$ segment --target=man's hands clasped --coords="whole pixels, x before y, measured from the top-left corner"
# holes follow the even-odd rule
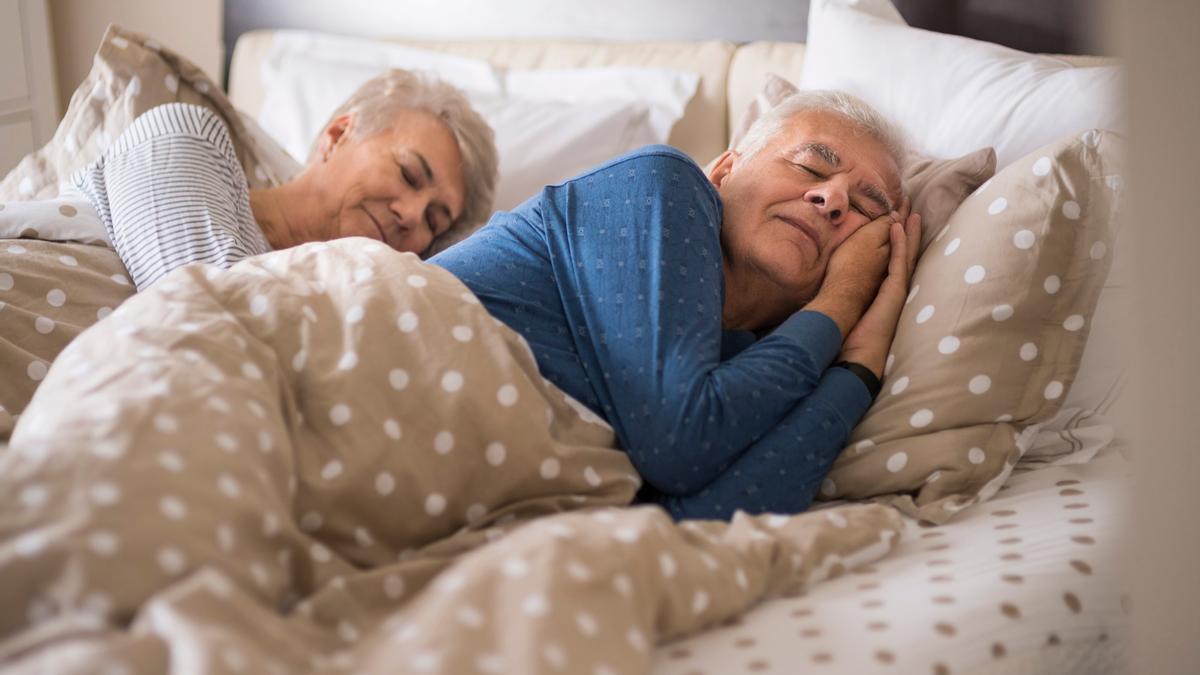
[[[884,366],[908,292],[919,249],[921,236],[921,219],[919,214],[911,213],[909,201],[906,196],[899,211],[885,215],[860,228],[833,253],[819,295],[804,308],[825,313],[835,321],[845,337],[840,359],[862,364],[882,379]]]

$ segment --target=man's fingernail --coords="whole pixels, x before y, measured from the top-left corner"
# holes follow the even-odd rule
[[[899,215],[898,212],[893,210],[890,215],[893,220],[898,219]]]

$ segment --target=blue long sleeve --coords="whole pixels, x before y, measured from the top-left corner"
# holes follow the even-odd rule
[[[840,333],[832,320],[817,312],[799,311],[768,335],[725,360],[721,359],[723,287],[720,241],[721,201],[696,165],[673,148],[651,147],[618,159],[581,176],[546,189],[511,213],[499,213],[475,236],[431,259],[462,278],[494,315],[527,337],[545,377],[607,419],[649,487],[647,494],[679,515],[722,513],[722,507],[747,508],[745,475],[759,481],[762,490],[785,490],[777,476],[781,470],[798,473],[802,462],[814,473],[829,462],[802,459],[831,454],[822,448],[840,447],[864,409],[865,387],[855,378],[825,372],[840,349]],[[773,504],[801,503],[780,498],[767,501]]]
[[[842,368],[831,368],[825,375],[817,390],[791,412],[775,429],[755,443],[710,484],[689,495],[669,495],[651,489],[644,491],[643,498],[660,504],[677,519],[728,519],[738,509],[752,513],[799,513],[808,508],[854,427],[870,406],[871,398],[866,386],[856,375]]]

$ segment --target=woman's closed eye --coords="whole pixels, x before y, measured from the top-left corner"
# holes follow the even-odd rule
[[[404,164],[400,164],[401,173],[405,182],[410,188],[419,189],[418,180],[415,173]]]
[[[407,167],[401,164],[401,174],[406,184],[413,189],[419,190],[421,187],[416,178],[414,172]],[[438,236],[437,228],[429,209],[427,209],[422,213],[421,224],[430,231],[432,236]]]
[[[424,220],[431,233],[435,237],[445,233],[451,227],[451,219],[447,211],[439,203],[435,202],[425,211]]]

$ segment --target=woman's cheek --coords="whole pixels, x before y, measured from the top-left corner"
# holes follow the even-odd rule
[[[366,213],[359,210],[349,213],[343,213],[338,223],[337,236],[342,237],[365,236],[374,239],[379,239],[376,229],[370,221]]]

